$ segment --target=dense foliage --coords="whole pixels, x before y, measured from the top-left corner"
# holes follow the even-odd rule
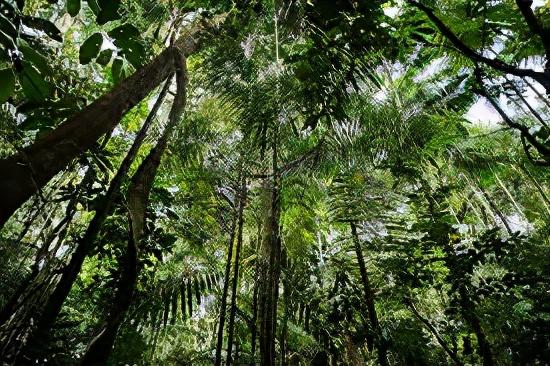
[[[6,365],[422,365],[547,365],[550,361],[550,2],[529,0],[357,1],[333,0],[169,0],[0,0],[0,259],[0,360]]]

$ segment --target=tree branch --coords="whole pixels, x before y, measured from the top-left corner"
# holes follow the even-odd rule
[[[528,127],[516,122],[512,120],[500,106],[483,88],[477,88],[472,91],[477,94],[486,98],[493,107],[499,114],[503,119],[506,124],[510,127],[519,131],[522,137],[526,139],[545,159],[550,159],[550,147],[548,147],[536,139],[534,135],[530,133]]]
[[[417,319],[421,321],[432,334],[436,339],[440,345],[447,354],[453,361],[455,365],[460,366],[465,365],[458,357],[456,353],[449,347],[445,341],[440,335],[433,325],[425,318],[420,314],[413,303],[409,298],[405,298],[405,303],[411,311],[417,318]]]
[[[550,77],[547,73],[539,72],[529,69],[517,68],[498,59],[492,59],[484,56],[474,50],[463,42],[440,18],[436,16],[433,10],[421,3],[415,0],[407,0],[408,3],[425,13],[428,18],[434,23],[439,30],[457,49],[461,53],[473,61],[484,64],[496,70],[506,73],[521,77],[530,77],[542,84],[549,93],[550,91]]]
[[[550,32],[543,27],[539,20],[534,13],[531,7],[533,2],[532,0],[516,0],[516,3],[522,14],[528,26],[532,33],[536,34],[541,40],[545,50],[547,61],[547,71],[549,71],[550,61]]]

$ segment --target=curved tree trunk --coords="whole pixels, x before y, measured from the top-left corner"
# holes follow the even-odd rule
[[[86,351],[81,362],[82,365],[105,365],[107,361],[112,348],[119,328],[131,303],[138,275],[138,268],[137,245],[132,234],[130,236],[127,247],[126,262],[123,269],[115,297],[113,302],[114,306],[101,329],[91,342]]]
[[[34,332],[35,336],[31,337],[28,343],[28,347],[32,347],[34,341],[41,342],[47,337],[49,331],[55,322],[61,310],[63,304],[68,295],[73,284],[76,279],[84,261],[88,254],[91,250],[100,231],[104,221],[110,213],[120,191],[120,188],[146,137],[147,133],[155,118],[156,114],[160,108],[171,84],[168,80],[160,93],[158,98],[114,177],[111,182],[109,187],[99,206],[96,208],[96,212],[89,225],[84,235],[79,241],[73,254],[53,292],[49,297],[40,316],[38,317],[36,330]]]
[[[138,247],[143,237],[145,226],[146,212],[150,193],[161,159],[173,130],[180,121],[186,102],[187,74],[185,56],[176,48],[173,52],[174,69],[176,70],[177,93],[174,99],[166,128],[156,145],[142,163],[134,175],[128,189],[127,199],[130,230],[128,244],[128,263],[123,275],[114,301],[116,305],[99,333],[91,342],[83,358],[82,365],[102,365],[106,364],[114,344],[117,332],[130,306],[138,275],[137,260]]]
[[[69,164],[69,162],[91,147],[99,138],[117,125],[125,114],[142,100],[174,71],[172,59],[174,50],[180,49],[186,56],[198,51],[204,31],[215,26],[214,22],[205,24],[199,22],[188,32],[148,64],[140,68],[132,75],[115,86],[113,90],[101,97],[67,120],[54,130],[40,137],[30,146],[13,156],[0,160],[0,169],[3,173],[0,179],[0,229],[11,216],[30,196],[42,189],[46,183]]]

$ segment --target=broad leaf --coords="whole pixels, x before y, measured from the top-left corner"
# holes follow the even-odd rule
[[[98,54],[100,52],[101,46],[103,42],[103,36],[99,33],[95,33],[85,41],[80,48],[79,58],[80,64],[87,64],[91,62]]]
[[[96,16],[100,13],[100,7],[97,0],[87,0],[88,5],[92,11]]]
[[[17,31],[16,27],[11,20],[6,17],[5,15],[0,12],[0,31],[4,32],[7,35],[14,39],[15,38],[17,37]]]
[[[0,104],[2,104],[8,100],[13,94],[15,90],[15,77],[11,68],[8,68],[0,70],[0,81],[1,79],[0,88]]]
[[[51,38],[59,42],[63,41],[62,33],[53,23],[43,18],[33,17],[28,16],[23,18],[24,23],[28,26],[35,29],[40,30],[44,32]]]
[[[116,83],[126,77],[128,73],[128,69],[126,64],[124,60],[120,58],[116,58],[113,62],[111,71],[113,79]]]
[[[115,40],[114,44],[121,49],[121,53],[128,61],[131,64],[136,68],[142,65],[143,60],[145,56],[145,49],[142,43],[134,40]]]
[[[110,21],[120,19],[119,9],[120,7],[120,0],[98,0],[100,10],[97,16],[97,22],[100,26]]]
[[[19,75],[19,81],[22,87],[23,92],[28,100],[34,102],[38,102],[42,101],[50,96],[51,92],[51,87],[49,83],[45,80],[43,75],[31,64],[29,62],[25,62],[23,66],[23,70]]]
[[[134,26],[131,24],[127,23],[122,25],[115,28],[108,32],[108,35],[113,38],[119,40],[129,40],[140,36],[140,31]]]
[[[102,51],[101,51],[98,56],[96,60],[97,63],[101,65],[106,66],[111,60],[113,54],[113,50],[111,49],[106,49]]]
[[[52,69],[46,57],[33,48],[25,41],[21,40],[19,48],[22,53],[25,60],[29,62],[40,71],[44,75],[48,74],[48,75],[52,73]]]
[[[46,116],[30,116],[23,121],[18,127],[23,130],[38,130],[40,131],[52,129],[55,123],[54,120]]]
[[[79,0],[67,0],[67,10],[68,14],[74,17],[80,12],[81,6],[81,1]]]

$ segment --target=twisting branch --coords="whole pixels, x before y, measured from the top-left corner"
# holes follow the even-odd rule
[[[544,160],[540,160],[533,157],[530,151],[531,147],[532,146],[528,145],[523,135],[521,135],[521,141],[523,149],[528,159],[533,165],[542,166],[550,166],[550,162]]]
[[[526,22],[531,32],[537,35],[541,39],[543,46],[545,50],[547,61],[546,67],[546,71],[549,72],[550,70],[550,32],[546,29],[544,27],[534,13],[531,7],[534,1],[530,0],[516,0],[516,3]]]
[[[297,168],[306,161],[310,159],[317,159],[320,154],[324,144],[324,137],[310,150],[298,158],[284,165],[280,170],[280,175],[285,175],[292,171],[293,169]]]
[[[450,348],[445,340],[441,336],[434,326],[424,317],[419,313],[411,299],[406,297],[404,301],[407,306],[411,311],[426,327],[432,334],[436,339],[440,345],[447,354],[453,361],[455,365],[460,366],[465,365],[458,357],[456,353]]]
[[[520,133],[521,137],[529,142],[545,160],[550,162],[550,147],[541,142],[530,132],[528,127],[522,124],[513,121],[496,101],[487,91],[483,84],[481,72],[477,67],[475,72],[478,86],[472,89],[472,91],[488,100],[489,102],[502,118],[508,127],[518,130]],[[526,145],[524,143],[524,150]],[[526,152],[528,152],[527,148]]]
[[[492,59],[484,56],[467,45],[435,14],[433,10],[421,3],[415,0],[407,0],[408,3],[425,13],[428,18],[432,21],[443,35],[465,56],[475,62],[484,64],[496,70],[506,73],[521,77],[530,77],[542,84],[549,93],[550,91],[550,75],[547,73],[535,71],[531,69],[525,69],[516,67],[497,59]]]
[[[486,98],[493,107],[499,114],[503,119],[506,124],[510,127],[515,129],[519,131],[522,137],[526,139],[538,152],[546,158],[550,158],[550,148],[545,145],[538,140],[534,135],[530,133],[528,127],[514,121],[509,117],[495,100],[484,91],[481,89],[475,89],[474,92]]]
[[[106,364],[112,348],[119,328],[122,323],[131,304],[139,272],[138,263],[139,248],[144,235],[147,209],[150,193],[164,152],[175,128],[180,121],[187,99],[187,84],[188,80],[185,56],[181,48],[175,47],[172,51],[173,65],[176,75],[177,92],[171,107],[167,125],[156,145],[149,153],[141,164],[132,178],[127,193],[127,201],[130,232],[127,246],[126,265],[122,270],[121,277],[115,298],[116,304],[109,314],[105,323],[89,345],[82,359],[82,365],[99,365]]]

